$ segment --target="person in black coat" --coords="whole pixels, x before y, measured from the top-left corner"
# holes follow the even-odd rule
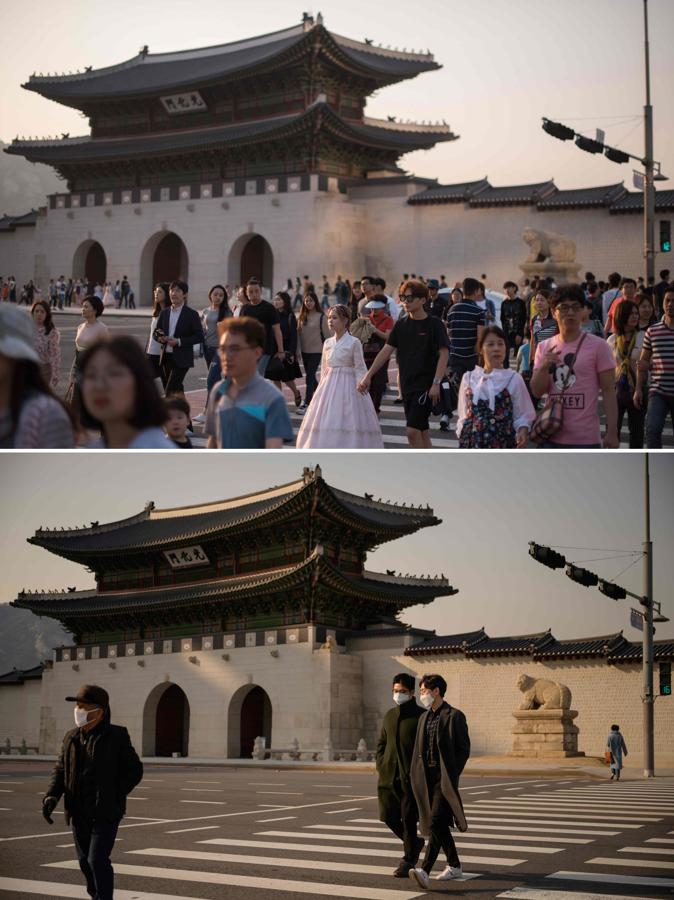
[[[169,291],[171,306],[160,313],[154,334],[155,338],[162,347],[160,366],[166,396],[184,394],[183,382],[188,371],[194,364],[194,345],[203,343],[204,335],[199,313],[187,306],[188,284],[177,279],[170,284]]]
[[[113,900],[114,873],[110,860],[119,824],[126,811],[126,798],[143,777],[143,766],[132,745],[126,728],[110,724],[109,697],[107,691],[97,685],[83,685],[75,696],[65,698],[76,703],[74,714],[77,727],[67,732],[42,805],[42,813],[48,824],[53,824],[52,814],[60,798],[64,799],[65,823],[71,825],[80,868],[85,877],[89,895],[97,900]]]
[[[420,682],[420,702],[427,710],[419,720],[410,773],[410,780],[419,811],[419,829],[422,836],[429,838],[422,867],[410,869],[409,876],[422,888],[430,888],[430,873],[442,847],[448,862],[443,872],[436,876],[436,880],[444,881],[462,877],[462,869],[457,850],[450,830],[451,825],[463,833],[468,829],[458,789],[459,778],[470,755],[470,743],[465,715],[443,699],[447,689],[446,681],[439,675],[424,675]]]
[[[415,679],[411,674],[401,673],[393,677],[393,698],[395,705],[385,714],[376,750],[376,765],[378,780],[379,817],[403,843],[404,856],[393,873],[395,877],[408,877],[408,873],[417,863],[424,841],[417,837],[417,826],[418,812],[410,784],[410,767],[419,718],[424,712],[417,704],[415,697]]]

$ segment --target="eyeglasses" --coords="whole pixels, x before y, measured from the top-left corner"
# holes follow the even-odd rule
[[[573,313],[577,313],[581,311],[582,307],[578,304],[569,304],[561,303],[556,306],[556,310],[563,314]]]
[[[417,299],[414,295],[406,294],[404,295],[400,295],[400,298],[402,302],[408,302],[406,303],[412,302],[416,299]]]
[[[232,346],[224,347],[222,346],[218,348],[218,352],[221,357],[227,357],[234,356],[239,353],[246,350],[250,350],[255,349],[248,345],[234,345]]]

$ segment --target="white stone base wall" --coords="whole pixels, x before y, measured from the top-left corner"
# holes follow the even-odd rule
[[[433,672],[442,675],[448,683],[447,700],[466,714],[474,754],[506,754],[512,747],[512,730],[516,721],[511,712],[522,703],[523,695],[517,687],[517,679],[523,673],[535,678],[544,678],[567,685],[572,693],[571,707],[580,713],[574,723],[579,727],[578,749],[589,756],[602,756],[610,726],[618,723],[629,750],[628,764],[642,764],[643,742],[642,670],[640,664],[608,666],[604,661],[586,660],[564,660],[533,663],[529,658],[505,657],[464,659],[461,655],[446,654],[423,657],[402,657],[420,675]],[[674,765],[672,738],[674,731],[674,703],[671,697],[657,697],[655,705],[655,738],[656,764],[663,766]],[[655,682],[657,691],[657,663]]]
[[[580,278],[588,268],[602,279],[613,269],[635,277],[643,272],[643,222],[641,214],[611,215],[604,208],[543,211],[527,206],[471,208],[461,203],[409,206],[406,199],[421,188],[413,184],[354,188],[347,194],[338,193],[336,179],[329,179],[329,191],[317,190],[317,176],[311,176],[311,190],[290,194],[240,196],[108,206],[50,209],[38,218],[38,226],[0,235],[0,275],[15,275],[20,285],[32,278],[44,289],[50,277],[73,275],[77,251],[86,241],[98,241],[106,252],[108,281],[128,275],[139,306],[151,306],[153,252],[162,235],[172,231],[183,240],[187,253],[191,304],[205,306],[208,289],[214,284],[239,282],[241,252],[248,236],[259,234],[268,241],[273,257],[273,291],[285,288],[286,278],[307,273],[317,282],[324,273],[333,285],[337,273],[352,279],[368,273],[384,276],[392,293],[404,271],[430,276],[445,274],[450,284],[469,275],[487,274],[488,285],[499,290],[504,280],[523,277],[519,266],[530,253],[521,236],[525,228],[548,230],[571,238],[576,244]],[[655,254],[655,271],[668,264],[667,254]],[[657,236],[660,218],[671,218],[670,214],[657,215],[655,225]]]
[[[42,684],[39,679],[25,681],[23,684],[9,685],[4,685],[0,691],[0,747],[4,750],[8,737],[13,748],[21,747],[21,742],[25,739],[27,747],[38,747],[40,726],[40,713]]]

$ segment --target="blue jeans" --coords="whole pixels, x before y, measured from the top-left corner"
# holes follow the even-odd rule
[[[222,379],[221,362],[219,354],[216,353],[209,365],[207,376],[207,392],[206,403],[214,385]]]
[[[305,404],[308,406],[317,387],[317,374],[321,361],[322,353],[302,353],[302,357],[305,370],[306,379],[305,396]]]
[[[647,414],[646,419],[646,449],[658,449],[662,448],[662,433],[668,412],[674,425],[674,396],[670,396],[658,393],[651,393],[649,397]]]
[[[113,900],[114,873],[110,860],[110,856],[114,846],[119,823],[93,822],[85,820],[72,823],[72,830],[80,868],[86,879],[87,891],[94,900]]]
[[[212,364],[213,360],[217,355],[218,348],[209,346],[204,343],[203,346],[203,350],[204,358],[208,368]]]

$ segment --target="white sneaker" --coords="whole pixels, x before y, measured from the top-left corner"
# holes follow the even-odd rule
[[[430,877],[423,868],[411,868],[408,874],[409,880],[415,880],[420,887],[426,889],[430,889]]]
[[[448,864],[442,872],[435,876],[435,880],[443,881],[461,878],[463,874],[461,866],[453,867]]]
[[[205,414],[202,413],[192,418],[193,423],[202,424],[204,424],[206,419]]]

